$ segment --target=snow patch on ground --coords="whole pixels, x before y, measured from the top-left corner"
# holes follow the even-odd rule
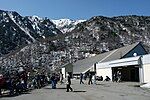
[[[142,88],[150,88],[150,83],[148,83],[146,84],[139,86]]]

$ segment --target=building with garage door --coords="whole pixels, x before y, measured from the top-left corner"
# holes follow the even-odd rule
[[[126,58],[110,61],[102,63],[97,63],[96,66],[96,72],[98,76],[104,76],[102,77],[109,76],[113,81],[114,76],[117,72],[118,71],[122,72],[121,73],[121,80],[124,81],[138,82],[143,83],[149,83],[150,81],[150,54],[146,54],[148,55],[143,55],[139,56]]]
[[[122,47],[122,48],[115,49],[115,50],[100,54],[93,57],[92,57],[77,61],[78,62],[66,64],[62,69],[64,75],[65,77],[66,72],[68,72],[72,75],[75,76],[79,76],[81,72],[85,74],[90,72],[91,73],[97,74],[97,76],[103,76],[104,79],[107,76],[111,78],[109,79],[113,80],[114,77],[113,76],[118,72],[116,71],[120,71],[122,76],[122,81],[128,81],[145,83],[150,82],[150,74],[149,76],[150,70],[150,55],[146,55],[147,53],[141,43],[137,43],[130,45]]]
[[[90,72],[97,73],[98,76],[103,76],[105,79],[105,76],[109,76],[112,80],[113,77],[112,77],[114,73],[119,70],[123,70],[123,75],[127,78],[124,78],[124,81],[138,81],[142,80],[140,77],[140,79],[135,76],[134,75],[136,74],[138,77],[140,73],[142,76],[142,71],[139,73],[140,70],[138,69],[139,67],[139,63],[141,60],[141,55],[144,55],[148,53],[146,51],[140,42],[139,43],[135,43],[131,45],[125,46],[121,48],[116,49],[108,52],[97,55],[93,57],[88,58],[81,60],[78,61],[72,64],[73,70],[73,75],[76,76],[80,74],[81,73],[86,73]],[[118,63],[124,61],[124,59],[126,64],[126,69],[121,67],[124,65],[118,66],[122,63],[119,63],[119,65],[117,65]],[[135,74],[133,75],[130,75],[130,73],[134,73]],[[129,69],[128,65],[131,65]],[[129,72],[130,68],[132,70]],[[109,62],[112,62],[110,65]],[[133,63],[133,67],[132,65],[131,63]],[[132,60],[133,62],[130,61]],[[120,61],[121,59],[122,61]],[[132,76],[132,80],[131,78]]]

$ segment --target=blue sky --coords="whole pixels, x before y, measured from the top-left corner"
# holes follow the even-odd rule
[[[51,19],[69,18],[72,19],[88,19],[94,16],[109,16],[107,17],[126,15],[141,15],[150,16],[150,0],[0,0],[0,9],[3,10],[16,11],[23,16],[29,16],[36,15],[42,17],[47,17]]]

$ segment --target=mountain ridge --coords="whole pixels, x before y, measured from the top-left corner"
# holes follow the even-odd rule
[[[31,17],[23,17],[16,12],[12,11],[6,11],[0,10],[0,45],[0,56],[8,53],[12,51],[10,50],[15,50],[15,48],[19,48],[22,45],[24,45],[32,43],[38,40],[38,39],[51,36],[55,36],[57,34],[62,34],[61,31],[58,30],[52,22],[48,19],[39,20],[40,19],[36,18],[37,20],[30,20]]]
[[[64,64],[69,63],[73,63],[80,59],[84,59],[93,55],[94,55],[106,52],[131,44],[138,42],[142,42],[142,43],[148,52],[150,51],[150,16],[138,16],[134,15],[114,17],[95,16],[83,22],[76,24],[72,30],[62,33],[61,30],[57,29],[55,24],[48,18],[40,18],[36,16],[18,17],[16,16],[12,18],[10,13],[9,17],[4,11],[2,15],[0,12],[0,19],[0,38],[3,40],[0,40],[1,45],[0,50],[1,55],[9,54],[6,56],[0,57],[0,66],[3,66],[4,69],[11,68],[9,67],[15,68],[19,66],[31,66],[35,68],[40,67],[45,67],[51,70],[58,68]],[[6,49],[11,52],[4,53],[1,51]],[[34,43],[33,38],[36,40]],[[13,49],[14,53],[11,53]],[[17,49],[14,50],[15,46]],[[30,35],[33,37],[31,38]],[[73,27],[72,26],[67,27]]]
[[[52,20],[51,20],[62,33],[65,33],[70,32],[74,29],[77,24],[83,22],[87,20],[76,20],[66,19],[68,18],[64,19]]]

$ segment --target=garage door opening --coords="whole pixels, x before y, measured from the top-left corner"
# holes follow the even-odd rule
[[[125,67],[116,67],[112,68],[112,75],[116,74],[118,70],[119,71],[121,72],[121,81],[135,82],[139,82],[139,67],[137,66],[129,66]],[[114,80],[114,77],[113,78]]]

